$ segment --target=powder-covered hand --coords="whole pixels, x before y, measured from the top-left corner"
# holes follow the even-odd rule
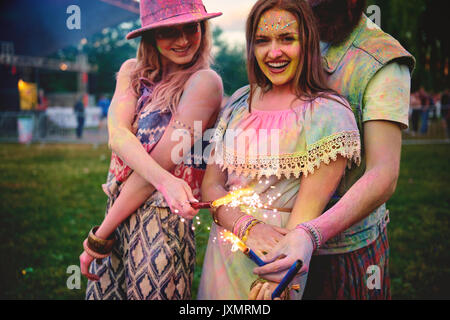
[[[306,274],[309,269],[309,265],[313,251],[313,244],[311,239],[307,232],[301,229],[294,229],[284,236],[273,248],[267,255],[260,257],[263,261],[269,263],[264,266],[253,269],[253,272],[263,278],[270,281],[280,282],[289,269],[297,259],[303,262],[303,267],[299,270],[299,274]]]
[[[168,178],[161,182],[161,183],[157,188],[163,195],[170,208],[172,212],[184,218],[189,219],[193,219],[199,211],[191,207],[190,202],[199,202],[193,195],[190,187],[187,182],[183,180],[172,175],[171,174]]]
[[[246,241],[246,245],[252,249],[256,253],[261,257],[263,256],[263,253],[269,252],[277,243],[281,241],[284,236],[288,233],[288,230],[286,229],[263,223],[259,223],[250,229],[248,236],[248,240]]]

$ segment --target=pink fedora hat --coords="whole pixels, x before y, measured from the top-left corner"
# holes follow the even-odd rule
[[[140,0],[140,16],[142,27],[127,34],[126,38],[131,39],[140,36],[144,32],[155,28],[172,26],[187,23],[200,21],[213,18],[222,15],[222,13],[207,13],[207,12],[201,0]]]

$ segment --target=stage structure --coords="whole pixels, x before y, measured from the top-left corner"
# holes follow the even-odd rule
[[[0,141],[12,141],[27,142],[52,138],[67,142],[67,128],[73,128],[74,124],[73,108],[67,108],[75,97],[83,97],[86,108],[86,127],[95,118],[99,118],[96,108],[88,105],[89,74],[97,72],[97,66],[89,64],[87,58],[82,49],[90,37],[101,32],[106,28],[117,26],[121,23],[135,21],[139,19],[139,1],[129,0],[18,0],[18,1],[0,1]],[[68,72],[77,73],[77,85],[76,92],[61,94],[59,100],[66,104],[51,104],[45,113],[38,106],[37,92],[42,84],[39,75],[47,72],[47,70],[63,74]],[[60,50],[72,46],[79,48],[74,61],[51,58]],[[79,13],[78,22],[75,28],[69,22],[73,13]],[[26,133],[24,141],[21,141],[21,129]],[[32,137],[28,135],[32,130]]]
[[[60,0],[56,1],[48,0],[22,0],[16,1],[0,2],[0,85],[2,89],[0,93],[0,110],[18,110],[19,106],[18,84],[20,79],[19,74],[31,75],[26,81],[34,81],[32,74],[37,73],[39,69],[52,70],[63,72],[76,72],[78,76],[78,95],[87,96],[88,80],[88,73],[96,73],[96,66],[88,64],[87,57],[81,51],[74,62],[48,58],[48,56],[68,46],[82,44],[92,35],[101,31],[105,28],[117,25],[122,22],[136,20],[139,16],[139,2],[132,0]],[[78,6],[80,14],[80,29],[68,29],[67,21],[71,14],[68,8],[73,5]]]

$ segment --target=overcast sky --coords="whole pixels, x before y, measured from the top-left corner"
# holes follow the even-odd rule
[[[222,16],[215,18],[211,20],[213,27],[217,25],[224,31],[222,38],[230,43],[236,43],[245,44],[245,24],[247,16],[256,0],[202,0],[208,12],[223,12]]]

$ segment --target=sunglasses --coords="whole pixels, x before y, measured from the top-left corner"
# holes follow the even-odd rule
[[[183,34],[187,36],[192,36],[199,32],[200,28],[200,23],[192,23],[194,24],[190,24],[184,25],[180,27],[176,27],[160,28],[156,30],[155,31],[155,37],[158,39],[177,39],[183,35]]]

